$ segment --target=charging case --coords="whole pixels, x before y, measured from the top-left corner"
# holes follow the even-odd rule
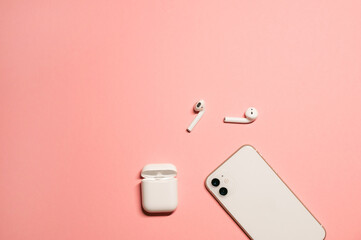
[[[145,211],[150,213],[154,213],[171,212],[175,210],[178,204],[178,198],[177,181],[176,174],[177,176],[177,171],[176,167],[172,164],[148,164],[142,169],[141,175],[143,178],[141,183],[142,201],[142,206]]]

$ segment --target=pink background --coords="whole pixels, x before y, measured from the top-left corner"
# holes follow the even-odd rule
[[[361,126],[361,2],[357,0],[255,1],[236,0],[166,1],[88,1],[26,1],[2,0],[0,6],[0,240],[28,239],[248,239],[205,189],[204,182],[206,176],[242,144],[253,144],[326,228],[328,240],[348,239],[361,240]],[[179,208],[170,216],[145,216],[140,205],[139,172],[146,163],[169,162],[177,166],[179,173]],[[227,125],[222,122],[223,116],[241,116],[249,106],[255,106],[260,112],[259,120],[250,125]],[[207,102],[207,112],[191,134],[184,131],[195,116],[191,107],[201,97]]]

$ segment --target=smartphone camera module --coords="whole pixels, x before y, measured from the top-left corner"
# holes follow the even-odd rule
[[[215,187],[219,186],[220,182],[220,180],[216,178],[213,178],[211,182],[211,184]]]
[[[223,187],[221,189],[220,187],[219,193],[223,196],[227,195],[228,191],[227,188]]]

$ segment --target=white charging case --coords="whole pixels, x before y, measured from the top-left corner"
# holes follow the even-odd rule
[[[144,167],[140,175],[143,177],[141,184],[142,200],[142,206],[145,211],[150,213],[154,213],[171,212],[175,210],[178,204],[178,200],[177,179],[176,177],[177,173],[177,168],[172,164],[149,164]]]

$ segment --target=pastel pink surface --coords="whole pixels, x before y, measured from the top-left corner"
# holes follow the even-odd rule
[[[348,239],[361,240],[361,150],[360,146],[361,98],[361,2],[354,0],[322,1],[318,0],[294,1],[99,1],[12,1],[0,2],[0,239],[185,239],[248,239],[205,189],[204,182],[207,175],[244,143],[254,145],[271,165],[325,227],[328,240]],[[147,216],[142,212],[139,192],[140,171],[146,163],[170,162],[177,166],[179,183],[179,208],[169,216]],[[223,124],[223,116],[241,116],[250,105],[259,109],[259,120],[249,125]],[[186,129],[195,116],[191,107],[201,97],[208,103],[206,113],[191,134]]]

